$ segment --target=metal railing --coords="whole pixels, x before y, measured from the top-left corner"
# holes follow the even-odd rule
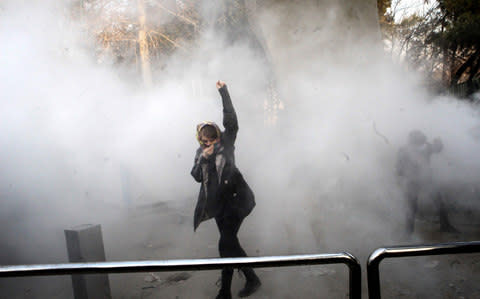
[[[258,257],[198,259],[182,260],[142,261],[102,262],[29,265],[0,266],[0,277],[42,276],[49,275],[95,274],[112,273],[153,272],[185,271],[212,270],[226,268],[238,268],[249,267],[256,268],[310,265],[333,264],[346,264],[349,269],[349,296],[353,299],[357,299],[361,298],[361,267],[356,257],[346,252],[335,254],[324,254]]]
[[[370,299],[381,299],[379,265],[382,260],[388,258],[436,255],[454,254],[473,253],[480,253],[480,241],[474,241],[472,242],[459,242],[429,245],[409,246],[400,246],[385,248],[379,248],[370,254],[367,264],[368,292]]]

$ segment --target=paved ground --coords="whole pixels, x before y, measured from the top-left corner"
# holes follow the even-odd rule
[[[107,258],[112,261],[117,260],[137,260],[217,257],[217,234],[215,225],[212,221],[202,224],[197,232],[193,233],[191,225],[191,211],[174,206],[160,204],[138,209],[125,213],[125,222],[104,224],[103,229]],[[382,293],[384,298],[480,298],[480,254],[440,256],[396,259],[382,262],[381,268],[382,282]],[[275,269],[271,268],[258,269],[258,273],[263,282],[261,289],[250,298],[348,298],[348,271],[344,265],[325,265],[312,267],[292,267]],[[112,294],[114,299],[147,298],[214,298],[218,289],[216,283],[219,277],[219,271],[200,271],[194,272],[121,274],[109,275]],[[69,276],[55,277],[17,278],[0,280],[0,298],[73,298]],[[453,234],[442,234],[437,231],[438,225],[434,219],[418,219],[417,224],[417,234],[409,238],[403,238],[402,244],[434,243],[456,241],[480,240],[480,231],[477,224],[472,224],[471,219],[457,217],[454,223],[461,233]],[[303,233],[290,228],[285,230],[284,239],[279,241],[279,248],[262,249],[263,243],[259,241],[255,226],[247,221],[240,234],[241,241],[249,255],[268,255],[306,253],[292,246],[284,250],[280,248]],[[377,245],[373,237],[371,242],[367,237],[362,244],[372,243],[372,248],[352,248],[351,252],[359,258],[365,271],[365,262],[368,255]],[[243,284],[245,279],[235,271],[233,286],[234,297]],[[329,253],[342,251],[318,245],[318,252]],[[363,272],[363,298],[367,297],[365,274]],[[314,232],[309,235],[317,236]]]

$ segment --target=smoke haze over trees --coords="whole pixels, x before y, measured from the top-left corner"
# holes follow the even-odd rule
[[[396,14],[402,13],[399,8],[402,4],[411,1],[397,0],[395,1],[379,1],[379,9],[380,19],[387,45],[396,60],[402,59],[413,69],[419,70],[433,82],[439,88],[448,89],[460,96],[472,98],[473,94],[480,89],[479,73],[480,63],[479,45],[480,35],[480,5],[478,1],[452,1],[448,0],[434,1],[424,1],[423,10],[412,10],[401,19],[396,18]]]

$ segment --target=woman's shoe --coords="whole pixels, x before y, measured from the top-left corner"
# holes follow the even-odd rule
[[[245,286],[238,294],[239,297],[245,297],[249,296],[255,292],[260,288],[261,284],[261,283],[260,279],[256,276],[254,278],[247,280]]]
[[[229,291],[225,291],[221,289],[216,297],[216,299],[232,299],[231,293]]]

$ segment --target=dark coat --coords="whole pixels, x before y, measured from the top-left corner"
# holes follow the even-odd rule
[[[226,86],[219,89],[222,98],[223,106],[223,124],[226,130],[221,133],[221,138],[213,154],[207,159],[202,156],[203,148],[198,148],[195,156],[194,165],[192,169],[191,174],[195,180],[201,184],[200,190],[197,203],[194,214],[194,229],[195,231],[201,222],[216,217],[220,217],[225,214],[235,214],[241,219],[245,218],[252,210],[255,205],[254,194],[235,165],[234,146],[238,129],[238,122],[234,108]],[[213,179],[219,180],[214,184],[208,182]]]

